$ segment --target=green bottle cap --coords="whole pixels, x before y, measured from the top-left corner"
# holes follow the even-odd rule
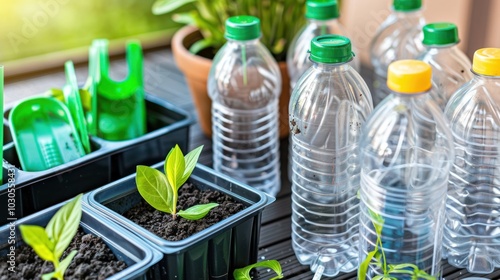
[[[422,5],[422,0],[394,0],[393,4],[394,10],[399,11],[404,11],[402,12],[415,10],[417,9],[420,9]]]
[[[445,22],[438,22],[436,23],[432,23],[428,24],[423,27],[423,32],[424,36],[423,43],[425,45],[443,45],[457,43],[459,42],[458,31],[456,24]]]
[[[226,28],[225,33],[225,38],[232,40],[251,40],[259,38],[261,34],[260,29],[260,22],[259,18],[252,16],[243,15],[231,17],[227,19],[225,24]]]
[[[311,42],[310,60],[322,63],[343,63],[352,60],[354,54],[352,53],[350,40],[346,37],[339,35],[332,34],[316,36]]]
[[[306,10],[305,17],[309,19],[324,20],[333,19],[339,17],[339,10],[337,0],[310,0],[306,2]]]

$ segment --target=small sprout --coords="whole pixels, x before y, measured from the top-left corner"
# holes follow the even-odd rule
[[[178,190],[187,180],[193,171],[204,146],[197,147],[185,156],[177,144],[168,154],[165,160],[164,167],[164,173],[150,167],[141,165],[137,166],[136,184],[139,192],[144,199],[153,207],[159,211],[171,214],[174,220],[177,215],[189,220],[197,220],[202,218],[207,215],[210,210],[219,205],[216,203],[211,203],[193,206],[185,210],[182,210],[177,213]]]
[[[35,225],[19,225],[22,238],[26,244],[30,246],[41,259],[52,262],[55,269],[53,272],[42,275],[42,280],[49,280],[53,278],[61,280],[63,279],[65,271],[71,262],[73,258],[77,253],[77,250],[71,251],[65,259],[60,261],[62,255],[69,245],[77,232],[80,222],[82,214],[81,205],[81,200],[82,193],[60,208],[51,219],[45,228]]]
[[[375,247],[372,251],[368,253],[366,257],[359,266],[358,271],[358,280],[365,280],[370,265],[374,265],[381,270],[383,274],[376,275],[371,279],[375,280],[398,279],[396,275],[407,274],[413,279],[417,279],[436,280],[436,277],[427,274],[424,270],[420,270],[415,264],[404,263],[395,265],[387,263],[381,238],[384,221],[383,217],[369,209],[369,214],[377,236]]]
[[[271,280],[276,279],[280,279],[284,278],[283,274],[282,273],[282,269],[280,263],[276,260],[264,260],[266,261],[261,261],[254,264],[252,264],[242,268],[236,269],[233,272],[233,276],[235,280],[251,280],[250,274],[249,274],[252,269],[255,268],[260,267],[264,267],[272,269],[277,275],[277,276],[270,279]]]

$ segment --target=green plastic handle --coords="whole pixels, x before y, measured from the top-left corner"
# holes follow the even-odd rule
[[[63,89],[66,104],[70,112],[74,122],[84,149],[86,154],[90,153],[91,149],[90,144],[84,112],[79,92],[74,66],[72,61],[67,61],[65,64],[66,84]]]

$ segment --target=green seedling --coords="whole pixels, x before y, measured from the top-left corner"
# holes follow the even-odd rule
[[[412,280],[424,279],[429,280],[436,280],[436,277],[432,276],[421,270],[414,264],[405,263],[393,265],[394,264],[387,264],[386,257],[383,249],[381,235],[382,237],[382,231],[384,220],[380,215],[370,210],[369,212],[377,237],[375,248],[370,252],[369,252],[364,260],[360,265],[358,271],[358,280],[365,280],[368,269],[370,264],[375,266],[384,273],[373,277],[372,280],[397,280],[399,275],[409,275]]]
[[[60,208],[51,219],[45,228],[35,225],[19,225],[22,238],[26,244],[30,246],[41,259],[52,262],[55,270],[53,272],[42,275],[42,280],[58,279],[62,280],[66,269],[70,264],[72,260],[77,253],[77,250],[70,251],[66,258],[60,261],[62,255],[69,245],[77,232],[82,215],[81,202],[82,193]]]
[[[262,267],[271,269],[278,275],[270,279],[271,280],[284,278],[284,277],[282,273],[282,269],[280,263],[276,260],[266,260],[264,261],[258,262],[254,264],[252,264],[242,268],[236,269],[233,272],[233,276],[235,280],[251,280],[250,271],[254,268]]]
[[[141,165],[137,166],[136,184],[139,192],[144,199],[153,207],[158,210],[172,215],[173,219],[178,215],[189,220],[197,220],[203,218],[210,210],[219,205],[216,203],[211,203],[193,206],[185,210],[177,211],[178,190],[187,180],[193,171],[195,167],[203,147],[203,145],[193,150],[185,156],[177,144],[175,147],[171,149],[166,158],[164,164],[164,174],[156,169],[146,166]]]

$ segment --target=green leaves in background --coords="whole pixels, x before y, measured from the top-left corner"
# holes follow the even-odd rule
[[[264,261],[258,262],[254,264],[247,266],[243,268],[235,269],[233,272],[233,276],[235,280],[251,280],[250,273],[249,275],[250,271],[254,268],[261,267],[269,268],[273,270],[277,275],[277,276],[270,279],[271,280],[276,279],[280,279],[284,278],[282,273],[282,269],[280,264],[278,261],[274,260],[266,260]]]
[[[60,258],[73,239],[78,229],[82,215],[81,202],[82,193],[60,208],[51,219],[45,228],[34,225],[20,225],[19,227],[23,239],[26,244],[30,246],[41,259],[52,262],[55,268],[54,272],[43,275],[42,278],[49,280],[53,278],[59,279],[63,279],[64,272],[71,262],[77,251],[73,250],[63,261],[59,262]]]
[[[153,168],[141,165],[137,166],[136,184],[140,194],[151,206],[160,211],[171,214],[175,220],[177,212],[178,189],[188,180],[194,169],[204,146],[201,146],[193,150],[185,156],[177,144],[175,147],[171,149],[166,158],[164,164],[164,174]],[[202,205],[196,205],[188,209],[179,211],[179,215],[184,218],[190,220],[197,220],[203,218],[210,210],[218,205],[216,202]]]
[[[178,13],[171,15],[174,21],[179,23],[193,25],[199,28],[204,38],[204,39],[191,46],[190,51],[196,53],[203,49],[209,47],[213,48],[214,54],[227,41],[224,37],[225,23],[226,19],[232,16],[243,15],[250,15],[258,17],[261,21],[261,30],[262,34],[261,41],[273,54],[278,61],[284,61],[286,58],[286,51],[293,38],[306,23],[305,16],[305,0],[275,0],[271,1],[253,0],[200,0],[196,1],[190,0],[157,0],[153,5],[153,14],[175,13],[182,7],[190,4],[195,8],[190,11],[185,13]]]

